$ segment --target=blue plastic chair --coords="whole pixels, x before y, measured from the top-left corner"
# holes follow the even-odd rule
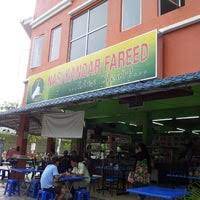
[[[10,178],[9,177],[9,170],[1,170],[1,175],[0,175],[2,180]]]
[[[36,179],[32,180],[28,189],[27,194],[28,197],[37,198],[40,188],[40,180],[38,180]]]
[[[90,192],[88,190],[84,189],[79,189],[81,190],[77,190],[75,193],[75,199],[78,200],[90,200]]]
[[[106,187],[111,195],[113,195],[113,192],[118,190],[119,180],[119,174],[117,170],[115,170],[113,166],[106,166],[104,169],[105,182],[106,186]]]
[[[100,188],[100,184],[102,177],[103,176],[97,175],[93,175],[91,176],[90,185],[90,192],[92,188],[94,193],[98,187],[98,190]]]
[[[94,175],[92,176],[91,177],[91,183],[95,183],[99,181],[101,178],[102,180],[102,176],[98,175]]]
[[[38,195],[37,200],[55,200],[55,192],[51,191],[43,190],[39,190],[39,191]]]
[[[4,193],[4,195],[8,194],[8,196],[11,196],[16,194],[17,193],[20,197],[20,186],[19,181],[18,181],[14,179],[8,179],[7,182]]]

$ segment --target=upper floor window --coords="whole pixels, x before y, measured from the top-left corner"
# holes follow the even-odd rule
[[[72,25],[71,42],[70,40],[71,45],[70,60],[73,60],[86,55],[97,51],[104,48],[106,45],[106,40],[105,42],[106,37],[107,25],[107,1],[102,4],[94,8],[87,11],[87,12],[76,18],[72,21]]]
[[[59,26],[57,27],[53,29],[52,28],[51,37],[50,51],[49,60],[50,62],[55,60],[59,58],[60,52],[61,35],[61,26]]]
[[[141,24],[141,0],[122,0],[122,30],[126,30],[138,25]]]
[[[166,13],[174,10],[180,7],[185,5],[185,0],[159,0],[160,2],[160,15],[162,15]]]
[[[31,60],[30,62],[31,68],[37,67],[41,65],[42,55],[43,46],[44,40],[44,35],[41,35],[41,36],[34,38],[33,41],[31,55]]]

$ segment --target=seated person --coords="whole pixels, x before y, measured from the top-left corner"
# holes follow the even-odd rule
[[[74,188],[77,189],[79,187],[87,187],[90,182],[90,177],[89,172],[86,166],[83,162],[79,162],[79,158],[77,157],[72,157],[71,160],[71,165],[73,168],[71,173],[75,175],[82,176],[84,177],[84,180],[80,182],[76,182],[76,184],[74,184]]]
[[[58,168],[59,173],[63,173],[69,170],[70,166],[70,159],[68,153],[68,152],[66,149],[63,154],[63,157],[62,157],[59,165]]]
[[[60,176],[65,175],[63,174],[59,174],[58,171],[57,167],[59,164],[59,158],[57,156],[53,156],[50,163],[48,164],[42,174],[40,182],[41,184],[41,188],[44,190],[48,191],[53,192],[57,195],[56,199],[63,199],[59,197],[63,194],[61,194],[62,186],[58,184],[59,185],[55,186],[55,181],[57,181]]]
[[[77,151],[76,150],[72,150],[70,153],[70,157],[77,157],[78,155]]]

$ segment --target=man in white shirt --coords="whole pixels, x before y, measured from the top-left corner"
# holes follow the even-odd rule
[[[58,178],[59,176],[58,170],[57,167],[59,164],[59,158],[55,156],[56,157],[52,157],[52,162],[46,166],[46,167],[42,174],[40,182],[41,182],[41,188],[44,189],[50,189],[54,187],[54,179]]]
[[[61,188],[63,187],[59,186],[55,187],[55,181],[58,180],[59,177],[63,175],[58,173],[58,169],[57,167],[59,164],[59,158],[57,156],[53,156],[51,160],[50,164],[48,164],[42,174],[40,182],[41,184],[41,188],[44,190],[52,192],[55,194],[55,193],[59,196],[61,192]],[[55,199],[59,199],[58,197]]]
[[[75,189],[78,187],[87,187],[90,182],[90,175],[88,170],[86,166],[83,162],[79,162],[79,158],[75,157],[72,157],[71,160],[71,165],[73,168],[73,169],[71,173],[75,175],[82,176],[84,177],[84,180],[80,182],[78,182],[74,185]]]

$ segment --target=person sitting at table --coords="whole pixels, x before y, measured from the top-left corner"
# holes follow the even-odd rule
[[[142,143],[140,143],[136,145],[135,153],[134,158],[135,156],[135,165],[133,169],[129,174],[128,178],[128,182],[136,186],[146,185],[150,183],[151,164],[150,156],[145,145]]]
[[[73,157],[78,157],[78,154],[76,150],[72,150],[70,153],[70,157],[75,158]]]
[[[20,156],[20,147],[18,146],[15,148],[13,148],[9,149],[6,156],[7,160],[6,161],[10,162],[11,166],[14,167],[15,167],[17,163],[16,158]]]
[[[63,153],[63,157],[62,157],[59,165],[58,168],[59,173],[63,173],[69,170],[70,166],[70,159],[68,153],[68,152],[66,149]]]
[[[48,164],[46,155],[45,154],[41,156],[40,164],[39,165],[39,169],[44,170]]]
[[[60,159],[56,156],[54,156],[51,158],[51,162],[47,165],[42,174],[41,179],[40,181],[42,190],[44,190],[52,192],[56,194],[56,199],[63,199],[63,193],[61,193],[62,189],[62,186],[58,184],[56,185],[55,183],[60,177],[61,176],[65,175],[65,173],[61,174],[58,173],[58,169],[57,167],[59,164]]]
[[[15,148],[13,148],[9,149],[6,156],[7,160],[14,158],[19,155],[20,155],[20,147],[18,146]]]
[[[76,182],[74,185],[74,189],[76,189],[80,187],[87,187],[89,185],[90,181],[90,175],[88,170],[86,166],[82,161],[81,163],[79,157],[72,157],[71,160],[71,165],[73,168],[71,172],[71,174],[77,175],[79,176],[83,176],[84,178],[84,180],[80,182]]]

